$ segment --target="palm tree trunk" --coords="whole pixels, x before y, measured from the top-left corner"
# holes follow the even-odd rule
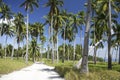
[[[18,42],[18,48],[17,55],[17,59],[19,59],[19,54],[20,42]]]
[[[81,48],[80,46],[81,54],[82,56],[82,50],[83,52],[82,47],[82,30],[80,30],[80,40]]]
[[[32,54],[33,52],[32,61],[35,62],[35,50],[33,48],[33,51]]]
[[[6,42],[5,47],[6,45],[5,50],[5,60],[6,58],[7,52],[6,47],[7,49],[7,35],[6,37],[5,44]]]
[[[47,56],[47,60],[49,60],[49,51],[50,53],[49,48],[49,43],[48,45],[48,49]]]
[[[14,53],[14,49],[16,37],[14,40],[12,51],[11,58],[12,61],[13,59]]]
[[[104,62],[106,62],[107,51],[105,51]]]
[[[49,59],[50,49],[50,41],[51,31],[51,27],[49,27],[49,32],[48,30],[49,35],[48,44],[48,48],[47,59]]]
[[[58,32],[57,34],[57,64],[59,62],[59,58],[58,47]]]
[[[27,31],[26,34],[27,32],[26,37],[27,37],[26,42],[26,63],[28,63],[28,30],[29,18],[29,14],[27,9],[27,18],[26,31]]]
[[[23,50],[22,55],[23,61],[24,59],[24,52]],[[24,40],[23,42],[23,47],[24,45]]]
[[[94,26],[94,51],[93,60],[95,65],[96,63],[96,50],[97,52],[95,44],[96,43],[95,30],[95,24]],[[93,12],[93,17],[94,15],[94,10]]]
[[[119,51],[118,52],[118,47],[117,45],[115,57],[115,62],[117,62],[117,55]]]
[[[112,69],[112,64],[111,51],[110,52],[111,48],[111,4],[110,0],[109,1],[109,20],[108,24],[109,28],[108,39],[108,69],[112,70],[110,69]]]
[[[75,38],[74,40],[74,50],[73,59],[73,63],[75,60]]]
[[[65,32],[66,24],[65,22],[64,34],[64,50],[62,59],[62,63],[64,63],[65,53]]]
[[[119,48],[119,59],[118,64],[120,64],[120,45]]]
[[[67,47],[68,53],[68,62],[69,60],[69,46]]]
[[[88,0],[87,12],[86,21],[86,27],[85,31],[84,44],[83,54],[82,58],[81,71],[79,72],[84,73],[88,73],[89,72],[88,67],[88,54],[89,48],[88,50],[89,42],[89,34],[90,26],[90,22],[91,18],[90,20],[91,7],[91,0]]]
[[[2,20],[2,24],[1,28],[0,37],[2,35],[3,23],[3,18]]]
[[[53,37],[52,38],[52,63],[54,63],[54,46]],[[52,15],[51,24],[51,36],[53,36],[53,21],[53,17]]]
[[[97,49],[96,51],[96,46],[94,46],[94,52],[93,59],[95,65],[96,63],[97,58],[96,60],[96,55]]]

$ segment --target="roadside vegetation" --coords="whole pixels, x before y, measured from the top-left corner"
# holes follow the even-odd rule
[[[22,68],[29,66],[33,63],[32,62],[28,62],[28,63],[27,65],[23,59],[16,60],[18,59],[11,60],[10,58],[5,58],[7,59],[0,59],[0,75],[6,74],[14,71],[19,70]]]
[[[119,65],[116,63],[114,63],[112,64],[113,70],[107,70],[107,62],[97,62],[95,65],[91,60],[89,63],[89,72],[90,70],[89,74],[84,74],[80,73],[80,69],[76,69],[74,66],[74,65],[73,61],[65,61],[64,65],[62,62],[59,62],[59,64],[54,64],[50,63],[49,59],[48,61],[45,59],[44,58],[45,64],[52,66],[56,67],[55,68],[55,71],[59,73],[61,77],[64,77],[65,79],[66,80],[119,80],[120,78],[120,65]],[[76,60],[75,63],[77,62]]]
[[[120,21],[119,23],[120,15],[119,17],[120,11],[120,0],[82,0],[80,1],[85,1],[84,4],[79,3],[80,5],[84,5],[85,10],[79,10],[74,12],[70,12],[65,9],[64,8],[64,0],[46,0],[43,5],[40,3],[44,3],[43,2],[39,2],[39,0],[24,0],[23,2],[20,0],[18,1],[22,2],[17,5],[23,10],[23,7],[27,14],[26,15],[23,11],[13,13],[15,12],[11,10],[17,6],[13,6],[11,9],[12,3],[11,5],[7,3],[6,4],[4,0],[0,0],[0,17],[1,21],[0,26],[0,39],[5,37],[5,41],[3,41],[0,45],[0,74],[5,74],[11,72],[15,70],[18,70],[31,64],[32,63],[28,61],[32,61],[33,63],[37,61],[43,62],[48,65],[55,66],[55,70],[63,77],[67,80],[120,80]],[[30,15],[34,10],[34,8],[38,8],[42,6],[45,5],[44,6],[44,7],[47,11],[41,18],[35,15],[33,16],[37,17],[35,18],[28,19],[32,16]],[[74,65],[79,61],[80,62],[81,62],[80,68],[76,69]],[[36,19],[36,18],[40,18],[41,20],[34,22],[33,23],[31,19]],[[14,41],[10,45],[8,42],[10,39]],[[103,48],[106,48],[106,52],[102,51],[100,52],[99,49],[103,50]],[[92,48],[93,53],[90,57],[90,50]],[[104,59],[99,57],[104,55]],[[113,59],[115,59],[115,62],[112,62]],[[16,45],[17,43],[17,48],[15,47]],[[104,52],[105,54],[100,53]],[[99,55],[98,54],[99,51]]]

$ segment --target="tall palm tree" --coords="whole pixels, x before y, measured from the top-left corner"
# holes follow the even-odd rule
[[[113,27],[114,34],[112,35],[113,39],[115,36],[116,38],[112,40],[112,44],[117,46],[118,49],[117,49],[119,53],[119,57],[118,64],[120,64],[120,24],[117,24],[117,25]]]
[[[41,37],[40,35],[41,45],[42,43],[41,48],[41,49],[43,53],[43,48],[44,44],[46,41],[46,37],[42,35]],[[41,61],[42,59],[42,52],[41,54]]]
[[[86,26],[84,40],[84,45],[82,58],[81,71],[83,73],[88,73],[88,54],[89,48],[88,50],[89,42],[89,34],[90,26],[90,22],[91,18],[90,20],[91,8],[91,0],[86,1],[88,2],[87,10],[86,15],[87,13],[86,20]]]
[[[30,28],[30,32],[32,39],[36,41],[36,44],[38,44],[37,41],[38,43],[38,39],[39,37],[41,41],[44,40],[43,33],[44,35],[43,31],[44,33],[44,27],[42,23],[36,22],[33,24],[31,24]],[[34,62],[35,60],[36,57],[34,56],[36,55],[32,56],[34,57],[33,60]],[[44,44],[44,41],[43,42]]]
[[[32,61],[35,62],[35,57],[36,53],[37,45],[35,38],[33,38],[31,42],[31,46],[30,46],[32,53]]]
[[[111,51],[110,53],[111,47],[111,24],[115,22],[114,18],[110,18],[114,16],[111,16],[111,13],[113,12],[110,12],[114,10],[116,12],[120,9],[115,5],[115,1],[113,0],[110,1],[108,0],[105,1],[97,1],[97,5],[99,5],[96,10],[96,14],[101,17],[99,17],[99,20],[101,20],[101,18],[103,18],[102,15],[103,17],[104,15],[104,20],[102,22],[98,22],[101,23],[101,27],[103,24],[105,28],[106,26],[106,31],[108,38],[108,42],[107,40],[108,44],[108,69],[112,69],[112,62],[111,58],[112,60],[111,55]],[[107,25],[106,23],[107,21]]]
[[[65,52],[65,42],[66,44],[65,40],[67,39],[66,36],[66,32],[67,34],[66,29],[68,25],[69,28],[69,24],[67,24],[69,20],[70,15],[68,14],[66,10],[62,10],[59,15],[60,15],[60,20],[61,22],[59,23],[63,23],[60,25],[63,27],[60,28],[62,33],[61,36],[63,38],[64,42],[64,47],[63,45],[64,49],[63,47],[63,54],[62,61],[64,64]]]
[[[74,31],[74,34],[76,35],[78,32],[78,28],[82,29],[82,26],[80,25],[84,24],[84,12],[80,12],[77,14],[71,14],[72,18],[70,21],[70,25],[71,25]],[[75,60],[75,38],[74,41],[74,49],[73,60]],[[76,37],[77,36],[75,36],[75,37]]]
[[[14,22],[16,34],[16,37],[18,45],[18,50],[19,52],[20,42],[22,38],[23,33],[22,35],[24,29],[23,28],[24,24],[25,26],[24,20],[24,16],[19,12],[16,14],[15,14],[14,18],[15,16]],[[19,55],[17,51],[17,60],[19,57]]]
[[[4,34],[9,35],[13,34],[11,33],[10,24],[10,19],[12,18],[12,14],[11,10],[8,5],[7,5],[4,3],[2,3],[2,0],[0,2],[1,2],[0,11],[0,15],[1,13],[0,17],[2,20],[2,24],[0,32],[1,30],[0,35],[0,36]],[[3,21],[5,21],[6,19],[7,23],[6,25]],[[6,56],[6,47],[5,49],[5,58]],[[7,42],[7,35],[6,37],[6,42]],[[3,29],[3,27],[4,27],[4,28]],[[6,44],[7,44],[7,43],[6,43]]]
[[[49,22],[51,29],[51,34],[52,32],[51,36],[53,36],[53,29],[57,29],[58,31],[58,26],[59,28],[57,21],[58,23],[58,20],[53,18],[54,16],[59,14],[59,6],[62,7],[63,3],[63,1],[61,0],[49,0],[45,5],[46,7],[50,7],[50,11],[49,11],[48,15],[50,18],[50,24]],[[52,63],[54,63],[54,52],[52,48]],[[53,45],[53,38],[52,40],[52,47]],[[54,23],[54,24],[53,25],[53,23]]]
[[[7,41],[8,37],[12,37],[13,35],[13,31],[10,25],[7,24],[3,24],[2,28],[3,26],[1,36],[5,35],[6,37],[5,43],[7,47]],[[6,57],[6,53],[7,55],[6,49],[5,47],[5,59]]]
[[[46,15],[45,17],[44,15],[45,21],[45,23],[43,25],[49,24],[48,35],[48,48],[47,59],[49,59],[50,49],[50,38],[51,34],[50,23],[50,16]]]
[[[27,21],[26,28],[27,26],[26,30],[26,34],[27,32],[26,37],[27,37],[26,42],[26,63],[28,63],[28,28],[29,24],[28,26],[29,22],[29,12],[32,12],[34,7],[35,5],[35,7],[39,7],[38,4],[38,0],[25,0],[20,6],[20,7],[25,6],[25,10],[27,11]]]
[[[102,47],[103,49],[103,45],[101,41],[98,45],[94,45],[101,40],[103,36],[102,37],[103,32],[103,28],[101,28],[98,24],[97,26],[96,20],[92,20],[94,21],[92,25],[90,26],[92,27],[91,30],[92,28],[90,37],[92,40],[90,44],[93,46],[94,46],[94,50],[93,59],[95,65],[96,63],[96,57],[97,55],[96,56],[97,52],[96,54],[98,48]]]
[[[111,46],[111,23],[112,25],[111,18],[111,1],[109,0],[109,6],[108,4],[109,9],[108,12],[109,18],[108,25],[109,29],[108,32],[109,30],[108,37],[108,69],[112,69],[112,63],[111,59],[112,61],[111,56],[111,52],[110,54]]]

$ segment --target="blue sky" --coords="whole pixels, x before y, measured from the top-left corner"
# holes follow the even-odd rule
[[[29,19],[30,23],[39,22],[40,22],[44,23],[45,22],[43,16],[47,15],[49,11],[49,8],[44,7],[44,4],[49,0],[40,0],[39,5],[40,5],[38,9],[36,7],[33,12],[33,13],[30,14],[30,18]],[[60,9],[65,9],[69,12],[77,13],[78,12],[84,10],[85,12],[86,8],[84,5],[84,3],[88,0],[64,0],[64,4],[63,8]],[[14,13],[20,12],[26,16],[26,13],[23,6],[21,9],[19,6],[22,2],[23,3],[24,0],[3,0],[8,6],[9,4],[9,6],[12,10]],[[76,38],[76,43],[79,44],[80,42],[80,40],[79,35],[80,37],[79,33]],[[103,57],[105,52],[106,48],[103,50],[97,52],[101,52],[102,55],[99,56]],[[5,43],[5,37],[2,37],[2,39],[0,39],[0,43]],[[47,38],[48,33],[47,26],[45,28],[45,34]],[[8,39],[8,43],[9,43],[13,44],[13,40],[15,39]],[[62,44],[63,40],[61,38],[59,41],[59,44]],[[84,39],[84,37],[83,39],[84,35],[82,35],[82,44]],[[118,19],[118,20],[120,24],[120,19]],[[17,45],[18,44],[14,45],[17,46]],[[47,44],[44,45],[47,46]],[[59,37],[60,39],[60,36]]]
[[[45,21],[43,17],[44,16],[48,14],[49,10],[49,8],[47,8],[43,5],[49,0],[40,0],[39,4],[39,8],[35,8],[33,12],[29,15],[29,19],[30,23],[39,22],[40,22],[44,23]],[[81,0],[74,0],[68,1],[70,0],[64,0],[64,4],[63,8],[60,9],[65,9],[69,12],[77,13],[78,12],[82,10],[85,10],[85,8],[84,4],[86,0],[85,1]],[[4,0],[4,1],[8,6],[9,4],[9,6],[14,13],[20,12],[26,16],[26,11],[25,13],[24,7],[19,7],[21,3],[23,3],[24,0],[15,0],[17,1],[13,0]],[[45,27],[45,33],[46,37],[48,34],[48,30],[46,29],[48,29],[46,25]],[[78,34],[76,41],[76,43],[79,43],[80,39],[79,40],[79,36]],[[13,42],[13,38],[11,41],[9,38],[8,43],[12,43]],[[58,40],[61,41],[58,43],[62,43],[64,41],[62,39]],[[3,38],[1,42],[4,43],[5,41]],[[60,36],[59,37],[60,39]]]

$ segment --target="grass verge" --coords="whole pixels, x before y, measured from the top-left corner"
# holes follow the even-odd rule
[[[6,74],[16,70],[20,70],[20,69],[30,65],[32,64],[32,62],[28,62],[28,64],[26,64],[24,60],[20,59],[18,60],[14,59],[16,60],[12,60],[8,58],[4,59],[0,59],[0,74]]]
[[[73,69],[74,64],[73,61],[65,61],[65,63],[61,63],[61,62],[53,64],[52,65],[51,61],[47,60],[46,61],[44,60],[46,64],[51,66],[55,66],[55,71],[59,73],[61,77],[64,77],[65,79],[66,80],[120,80],[120,65],[116,64],[118,63],[113,63],[112,65],[113,69],[111,70],[107,70],[107,63],[103,62],[97,62],[97,63],[96,65],[91,62],[90,64],[89,62],[89,72],[90,70],[89,74],[85,75],[87,74],[82,74],[81,75],[80,70],[78,70],[74,68]]]

